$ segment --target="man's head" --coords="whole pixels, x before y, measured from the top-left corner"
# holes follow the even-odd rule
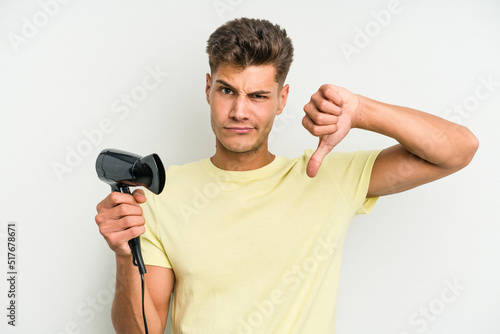
[[[217,149],[216,156],[223,154],[251,154],[267,153],[267,140],[273,124],[275,116],[281,113],[286,104],[289,88],[284,82],[293,57],[293,47],[285,31],[267,21],[242,18],[228,22],[216,30],[209,38],[207,49],[211,71],[206,78],[206,97],[211,109],[211,125],[217,140]]]
[[[242,69],[254,65],[273,65],[276,70],[276,80],[282,88],[293,59],[293,45],[285,30],[274,24],[266,20],[244,18],[240,18],[228,22],[220,27],[209,37],[206,50],[209,56],[209,63],[212,75],[215,73],[221,64],[228,64],[234,67]]]

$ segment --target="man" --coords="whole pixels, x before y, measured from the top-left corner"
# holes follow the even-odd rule
[[[168,169],[165,191],[157,197],[137,189],[132,195],[112,193],[98,204],[96,221],[102,234],[116,255],[117,269],[117,289],[112,309],[113,323],[118,333],[142,333],[141,278],[133,264],[127,240],[141,235],[146,268],[145,310],[150,333],[163,333],[169,310],[170,297],[173,290],[172,333],[334,333],[337,291],[343,243],[349,222],[357,214],[369,212],[379,196],[401,192],[448,175],[464,167],[470,162],[478,147],[478,141],[468,129],[432,115],[411,109],[378,102],[333,85],[323,85],[305,106],[304,127],[320,140],[316,151],[307,150],[303,156],[293,159],[278,157],[268,151],[268,138],[275,116],[283,112],[290,88],[284,82],[293,57],[293,47],[285,31],[267,21],[242,18],[227,23],[210,35],[207,48],[211,73],[206,75],[206,97],[211,109],[211,123],[216,139],[216,152],[211,158],[181,166],[173,166]],[[376,132],[396,139],[400,144],[381,150],[346,153],[330,152],[347,134],[352,127]]]

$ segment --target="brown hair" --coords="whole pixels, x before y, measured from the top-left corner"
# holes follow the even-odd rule
[[[254,65],[273,65],[276,70],[276,80],[282,87],[293,59],[293,46],[291,40],[287,35],[285,30],[274,24],[266,20],[244,18],[240,18],[227,22],[211,34],[207,42],[207,46],[206,51],[209,56],[209,62],[211,73],[215,73],[219,65],[226,63],[242,69]]]

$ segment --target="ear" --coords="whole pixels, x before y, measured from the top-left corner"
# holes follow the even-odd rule
[[[277,115],[281,114],[286,104],[288,95],[289,93],[289,85],[287,84],[280,90],[279,97],[279,103],[278,108],[276,114]]]
[[[205,87],[206,99],[207,101],[210,105],[210,101],[209,94],[210,94],[211,82],[212,82],[211,77],[209,73],[207,73],[206,76],[206,89]]]

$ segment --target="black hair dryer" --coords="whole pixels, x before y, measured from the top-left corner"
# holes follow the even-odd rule
[[[112,191],[130,194],[129,186],[143,186],[156,194],[160,194],[164,188],[165,180],[165,171],[162,162],[157,154],[153,154],[143,157],[127,152],[115,149],[105,149],[98,156],[96,162],[96,169],[99,179],[111,186]],[[140,245],[140,238],[136,237],[128,241],[133,257],[133,264],[138,267],[141,274],[147,273],[142,257]]]

